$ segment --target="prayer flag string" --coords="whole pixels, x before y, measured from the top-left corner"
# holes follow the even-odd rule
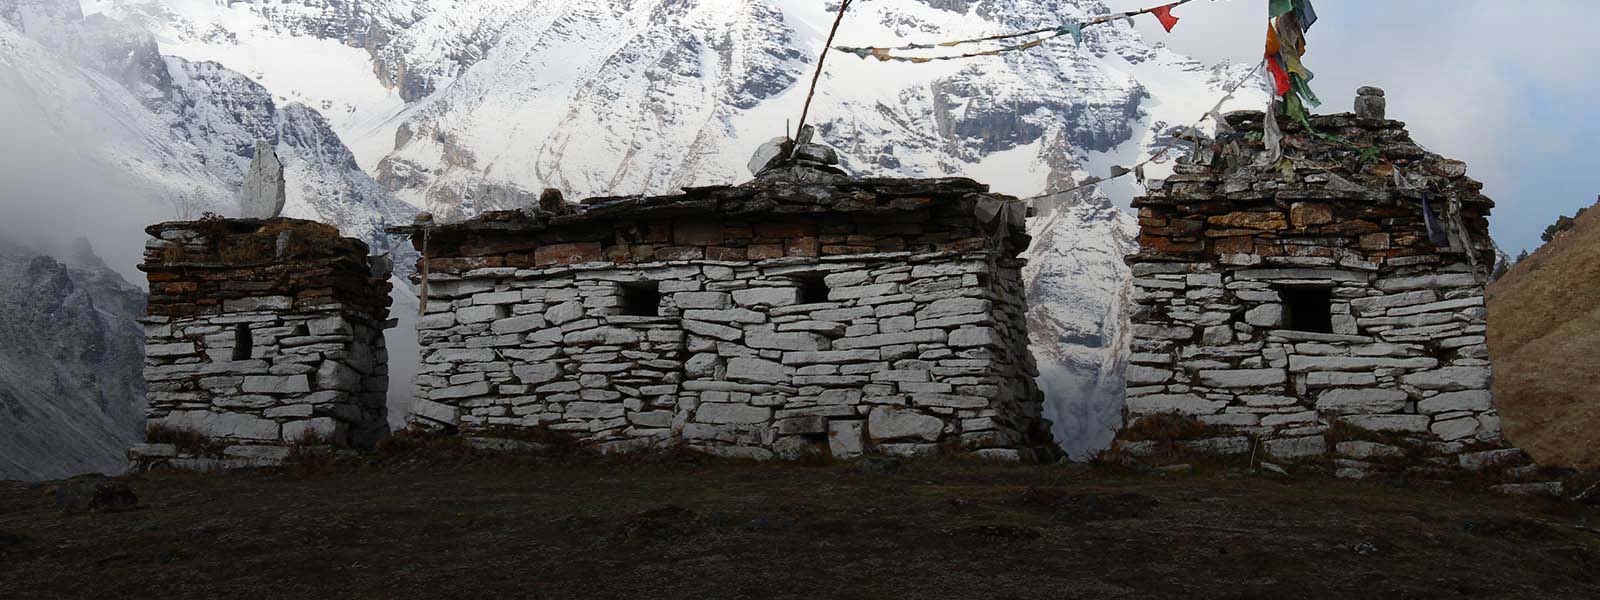
[[[1125,19],[1129,20],[1138,15],[1153,13],[1169,33],[1180,19],[1172,14],[1171,10],[1194,0],[1179,0],[1168,4],[1137,10],[1100,16],[1081,23],[1069,22],[1058,26],[1013,33],[935,43],[912,44],[900,46],[863,47],[837,46],[834,50],[855,55],[862,59],[875,58],[884,62],[895,61],[899,62],[922,63],[953,60],[996,55],[1038,47],[1049,41],[1070,35],[1081,46],[1084,28]],[[1037,36],[1045,36],[1026,42],[1006,45],[986,51],[940,56],[905,56],[894,53],[898,51],[928,50]]]
[[[1161,162],[1171,150],[1180,143],[1180,138],[1175,135],[1158,149],[1154,154],[1130,167],[1113,164],[1107,177],[1089,176],[1072,187],[1018,200],[1022,202],[1031,202],[1066,194],[1133,173],[1142,182],[1144,178],[1144,168],[1149,164]],[[1220,110],[1245,83],[1253,79],[1261,72],[1266,61],[1262,61],[1228,88],[1225,94],[1200,118],[1186,129],[1190,132],[1197,131],[1200,125],[1208,118],[1216,121],[1219,133],[1232,130],[1222,117]]]

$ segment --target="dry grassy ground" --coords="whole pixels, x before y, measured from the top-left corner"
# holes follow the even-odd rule
[[[1507,436],[1543,464],[1600,469],[1600,367],[1600,267],[1600,210],[1591,210],[1579,218],[1576,227],[1515,266],[1489,288],[1489,345],[1495,368],[1494,395],[1504,417]]]
[[[1139,474],[1106,468],[1000,466],[939,461],[908,463],[892,473],[865,473],[850,465],[752,465],[655,456],[646,460],[404,459],[378,466],[344,465],[207,476],[166,472],[127,479],[140,505],[125,511],[63,511],[49,486],[0,483],[0,596],[8,598],[1052,598],[1600,598],[1600,510],[1550,501],[1492,496],[1458,487],[1263,478],[1221,468],[1171,474]]]

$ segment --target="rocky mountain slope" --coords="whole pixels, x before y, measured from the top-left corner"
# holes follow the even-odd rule
[[[1595,369],[1593,357],[1600,355],[1600,210],[1590,209],[1578,218],[1575,226],[1517,264],[1489,287],[1489,347],[1495,366],[1494,394],[1503,418],[1508,439],[1529,452],[1541,464],[1600,469],[1600,370]]]
[[[571,197],[669,191],[679,186],[742,181],[750,152],[796,118],[836,4],[771,0],[403,0],[335,1],[83,0],[86,10],[137,21],[155,33],[163,53],[219,63],[262,84],[281,101],[299,101],[320,109],[369,172],[396,197],[448,220],[530,201],[533,191],[555,186]],[[1056,188],[1136,157],[1171,128],[1201,115],[1244,70],[1233,65],[1205,66],[1142,38],[1130,25],[1119,23],[1087,30],[1081,47],[1062,42],[1003,58],[911,65],[832,55],[812,112],[822,140],[841,150],[848,169],[858,174],[916,176],[969,175],[991,183],[1000,191],[1024,196]],[[1033,229],[1040,241],[1030,253],[1036,342],[1062,435],[1081,440],[1101,439],[1120,413],[1125,271],[1120,255],[1131,247],[1132,218],[1117,208],[1136,192],[1131,182],[1121,181],[1041,207]],[[855,4],[838,41],[858,45],[897,40],[936,41],[1053,25],[1108,11],[1099,0],[882,0]],[[1240,106],[1258,106],[1263,95],[1241,94]]]
[[[144,387],[142,377],[143,328],[134,321],[143,311],[145,294],[103,264],[81,238],[63,262],[0,239],[0,305],[6,306],[0,317],[0,354],[0,480],[60,478],[86,472],[119,473],[125,468],[124,451],[142,434]]]
[[[78,141],[90,136],[67,123],[78,120],[103,121],[128,131],[107,148],[87,148],[104,161],[137,173],[167,205],[165,218],[192,218],[207,210],[230,216],[238,213],[235,197],[258,138],[275,144],[290,184],[285,216],[314,219],[336,225],[347,234],[389,246],[381,232],[383,224],[411,218],[416,209],[395,200],[358,166],[353,155],[325,119],[314,108],[298,103],[280,103],[265,87],[218,64],[163,55],[154,37],[137,23],[82,13],[76,0],[0,0],[0,16],[9,28],[1,37],[14,54],[9,62],[33,98],[46,102],[72,101],[66,106],[54,108],[52,117],[63,122],[56,132],[63,141]],[[93,94],[66,94],[75,86],[93,90]]]
[[[68,303],[68,309],[5,308],[0,314],[9,328],[0,340],[0,383],[13,419],[0,421],[0,479],[12,476],[58,476],[87,470],[120,470],[127,443],[141,435],[140,420],[130,418],[143,403],[142,390],[109,379],[112,373],[139,373],[140,352],[108,351],[107,332],[135,328],[136,310],[93,312],[70,303],[74,292],[48,287],[62,277],[40,253],[65,261],[58,240],[89,235],[110,264],[109,275],[142,280],[133,267],[142,251],[144,224],[206,213],[237,215],[236,194],[258,138],[272,141],[285,162],[289,185],[287,215],[337,224],[346,234],[366,239],[377,252],[389,249],[395,241],[380,230],[387,223],[410,221],[417,209],[398,201],[366,174],[329,124],[316,110],[299,103],[281,103],[261,85],[220,65],[161,55],[154,38],[139,26],[97,15],[84,18],[75,0],[0,0],[0,122],[7,133],[0,145],[0,181],[5,181],[6,218],[0,224],[0,239],[43,251],[15,251],[11,290],[37,301]],[[51,359],[78,355],[103,376],[85,376],[90,366],[54,365]],[[411,264],[409,247],[398,248],[397,264]],[[110,286],[99,275],[79,287]],[[34,340],[51,340],[56,346],[43,353]],[[36,317],[56,313],[73,324]],[[400,350],[411,345],[398,338],[392,344]]]

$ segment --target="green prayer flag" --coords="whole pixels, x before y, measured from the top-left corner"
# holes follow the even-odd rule
[[[1073,36],[1075,43],[1081,46],[1082,42],[1082,26],[1077,23],[1066,23],[1059,27],[1057,31],[1058,35],[1065,35],[1070,33]]]
[[[1293,0],[1270,0],[1269,7],[1269,17],[1274,18],[1278,17],[1293,11],[1295,7]]]
[[[1307,113],[1299,95],[1292,92],[1284,96],[1285,104],[1285,114],[1298,121],[1304,122],[1307,121]]]
[[[1312,107],[1317,107],[1321,105],[1320,99],[1315,95],[1308,85],[1307,80],[1298,75],[1291,73],[1291,90],[1293,95],[1297,95],[1303,98],[1304,102]]]

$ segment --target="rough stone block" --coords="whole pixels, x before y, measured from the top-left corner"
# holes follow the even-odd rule
[[[746,334],[744,343],[751,348],[762,349],[772,349],[796,352],[813,352],[825,350],[829,347],[829,340],[821,335],[803,332],[793,332],[777,333],[770,330],[751,330]]]
[[[949,333],[948,344],[954,348],[961,348],[985,346],[1004,346],[1004,338],[997,329],[986,327],[964,327]]]
[[[792,374],[792,369],[776,362],[752,357],[736,357],[729,360],[726,372],[726,377],[731,380],[771,383],[777,383],[786,382]]]
[[[1159,394],[1126,399],[1126,407],[1130,414],[1139,415],[1147,415],[1165,413],[1174,413],[1192,416],[1213,414],[1219,412],[1226,406],[1225,402],[1207,400],[1193,394]]]
[[[734,323],[757,324],[766,322],[767,318],[763,313],[746,309],[737,308],[721,310],[708,310],[700,309],[684,311],[683,317],[690,320],[703,321],[717,323]]]
[[[873,409],[868,418],[868,432],[875,440],[890,440],[912,438],[922,439],[930,442],[939,440],[945,423],[939,418],[923,414],[913,410],[894,406],[880,406]]]
[[[695,420],[702,423],[719,424],[755,424],[764,423],[770,420],[772,416],[772,409],[763,407],[756,407],[742,404],[702,403],[696,411]]]
[[[1472,437],[1477,434],[1481,424],[1475,416],[1466,416],[1458,418],[1438,421],[1432,424],[1430,431],[1444,441],[1455,441]]]
[[[1172,373],[1169,369],[1148,367],[1137,365],[1132,365],[1127,368],[1126,380],[1129,385],[1145,385],[1165,383],[1172,378]]]
[[[1202,383],[1209,386],[1228,388],[1246,388],[1276,386],[1286,384],[1288,380],[1287,373],[1281,369],[1243,369],[1239,370],[1206,370],[1198,372]]]
[[[1489,366],[1480,367],[1445,367],[1430,371],[1408,374],[1402,377],[1402,383],[1421,389],[1447,391],[1481,390],[1488,388],[1491,374]]]
[[[509,312],[506,307],[498,305],[475,305],[456,310],[457,321],[465,324],[490,322],[507,316]]]
[[[293,298],[286,296],[267,296],[227,300],[223,302],[224,311],[231,313],[238,312],[271,311],[285,311],[293,307]]]
[[[428,394],[428,399],[436,401],[441,400],[457,399],[488,395],[491,391],[490,385],[486,382],[476,382],[467,384],[431,390]]]
[[[1315,388],[1328,387],[1371,387],[1377,385],[1377,377],[1371,373],[1321,372],[1313,372],[1306,375],[1307,386]]]
[[[1460,411],[1469,411],[1478,412],[1487,411],[1493,409],[1491,392],[1487,390],[1470,390],[1472,391],[1450,392],[1444,393],[1422,400],[1418,402],[1418,411],[1425,414],[1437,414]]]
[[[1401,414],[1397,415],[1353,415],[1342,417],[1342,421],[1355,427],[1372,431],[1387,432],[1418,433],[1427,433],[1431,419],[1426,415],[1414,415]]]
[[[753,306],[786,306],[798,303],[798,288],[788,287],[758,287],[732,292],[732,298],[735,304],[742,307]]]
[[[522,333],[545,328],[548,323],[542,315],[533,314],[502,319],[493,322],[491,328],[492,332],[499,335]]]
[[[1280,326],[1283,319],[1284,312],[1282,304],[1264,304],[1246,312],[1245,321],[1255,327],[1274,328]]]
[[[360,392],[364,377],[352,368],[339,361],[331,360],[325,360],[316,372],[316,383],[319,390],[333,390],[351,392]]]
[[[538,385],[558,379],[563,375],[563,369],[558,365],[546,363],[518,366],[511,368],[514,375],[523,385]]]
[[[243,413],[222,413],[206,411],[183,411],[171,413],[162,418],[154,420],[155,423],[176,429],[196,432],[208,438],[219,438],[276,441],[280,439],[280,428],[277,422]]]
[[[927,343],[942,343],[947,341],[947,334],[941,330],[918,330],[910,332],[880,334],[841,339],[834,342],[833,347],[837,350],[844,350],[874,348],[897,345]]]
[[[689,320],[683,320],[682,324],[685,330],[693,334],[730,342],[737,341],[743,337],[743,331],[737,328],[713,323]]]
[[[828,419],[819,415],[806,415],[779,419],[775,424],[777,431],[780,435],[819,434],[828,433],[829,427]]]
[[[170,357],[191,355],[197,352],[196,345],[192,342],[183,342],[181,343],[153,344],[147,344],[145,347],[145,355],[151,357]]]
[[[1324,436],[1307,436],[1303,437],[1274,439],[1265,442],[1265,447],[1269,455],[1281,459],[1293,459],[1325,455],[1327,451],[1327,445]]]
[[[1347,441],[1336,444],[1336,451],[1341,455],[1360,460],[1405,458],[1405,451],[1398,447],[1377,443],[1362,441]]]
[[[1370,414],[1393,413],[1404,410],[1409,396],[1403,391],[1388,389],[1332,389],[1318,395],[1317,410],[1338,414]]]
[[[305,442],[330,443],[338,443],[343,441],[347,434],[347,425],[330,417],[319,417],[311,419],[289,422],[282,425],[282,439],[286,442],[294,443]]]
[[[586,311],[584,306],[581,302],[573,301],[568,301],[553,306],[546,310],[545,315],[545,319],[551,324],[559,326],[583,318]]]
[[[245,376],[240,390],[247,394],[300,394],[307,393],[311,390],[309,380],[306,375],[287,375],[283,376]]]

